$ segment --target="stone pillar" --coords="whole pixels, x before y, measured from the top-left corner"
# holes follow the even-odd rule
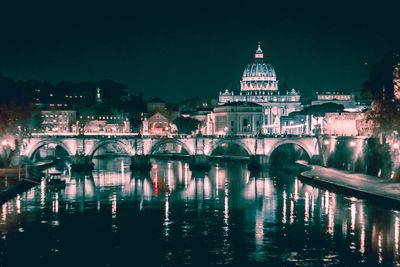
[[[131,156],[131,162],[130,169],[133,171],[150,171],[152,167],[150,160],[150,156],[148,155],[133,155],[135,156]]]
[[[210,170],[211,166],[210,162],[209,161],[209,156],[205,155],[197,155],[193,156],[189,165],[190,169],[193,171],[206,171]]]
[[[250,158],[250,160],[248,164],[248,169],[251,171],[260,171],[267,170],[269,166],[268,165],[268,156],[264,155],[251,155]]]
[[[81,172],[92,171],[94,166],[94,165],[91,160],[91,159],[88,155],[82,154],[78,154],[70,156],[71,162],[71,171],[76,172]]]

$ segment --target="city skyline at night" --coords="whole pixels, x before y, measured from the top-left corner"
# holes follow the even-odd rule
[[[399,47],[399,37],[396,33],[396,4],[378,6],[366,4],[361,6],[356,3],[321,5],[310,3],[285,4],[262,2],[249,3],[221,2],[210,5],[206,3],[191,5],[177,2],[169,3],[139,4],[88,2],[82,3],[66,2],[59,5],[47,1],[39,3],[24,3],[24,9],[14,3],[5,3],[1,18],[3,40],[0,44],[0,74],[18,80],[36,79],[56,84],[62,81],[82,82],[87,81],[95,82],[104,79],[111,79],[127,85],[131,93],[144,92],[147,99],[157,96],[171,102],[202,95],[214,96],[224,89],[238,90],[241,73],[252,57],[258,41],[262,43],[266,62],[273,64],[282,86],[299,90],[305,95],[318,91],[336,90],[359,91],[367,78],[371,66]]]

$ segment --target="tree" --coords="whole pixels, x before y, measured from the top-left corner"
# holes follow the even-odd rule
[[[178,133],[185,134],[190,134],[194,131],[197,130],[201,122],[195,119],[181,116],[177,118],[172,123],[176,125],[178,132]]]
[[[344,106],[340,104],[330,103],[323,103],[325,104],[318,105],[314,105],[306,108],[299,112],[297,113],[300,115],[310,115],[325,116],[326,113],[341,112],[343,112],[344,108]]]
[[[372,66],[370,70],[368,80],[363,83],[362,91],[362,95],[366,98],[371,98],[376,100],[384,98],[387,99],[393,99],[393,78],[392,74],[393,70],[393,67],[396,62],[396,60],[393,54],[387,54],[377,63]]]

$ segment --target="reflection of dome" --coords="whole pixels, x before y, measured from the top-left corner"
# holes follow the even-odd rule
[[[263,61],[263,51],[262,51],[259,42],[258,48],[255,54],[255,60],[252,64],[248,64],[244,70],[241,82],[241,91],[274,91],[278,90],[278,82],[276,78],[276,74],[274,69],[272,65],[268,64]]]

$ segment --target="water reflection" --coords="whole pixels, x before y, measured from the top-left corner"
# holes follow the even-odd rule
[[[147,265],[220,264],[251,265],[266,261],[274,265],[356,265],[363,264],[374,265],[378,264],[390,266],[400,264],[400,215],[397,211],[387,210],[362,200],[346,197],[324,190],[312,187],[285,173],[250,174],[245,165],[237,163],[215,163],[209,173],[195,173],[190,170],[186,161],[154,160],[152,170],[147,173],[131,173],[127,157],[96,162],[96,168],[91,175],[66,174],[67,186],[64,190],[54,192],[47,189],[44,180],[36,187],[1,206],[0,239],[1,264],[7,265],[11,262],[25,263],[23,258],[12,258],[19,250],[20,244],[39,243],[28,252],[30,262],[41,263],[46,259],[55,258],[69,263],[68,252],[73,251],[84,258],[92,258],[92,265],[97,263],[115,265],[133,257],[139,261],[146,260]],[[82,237],[86,237],[84,244],[77,242]]]

